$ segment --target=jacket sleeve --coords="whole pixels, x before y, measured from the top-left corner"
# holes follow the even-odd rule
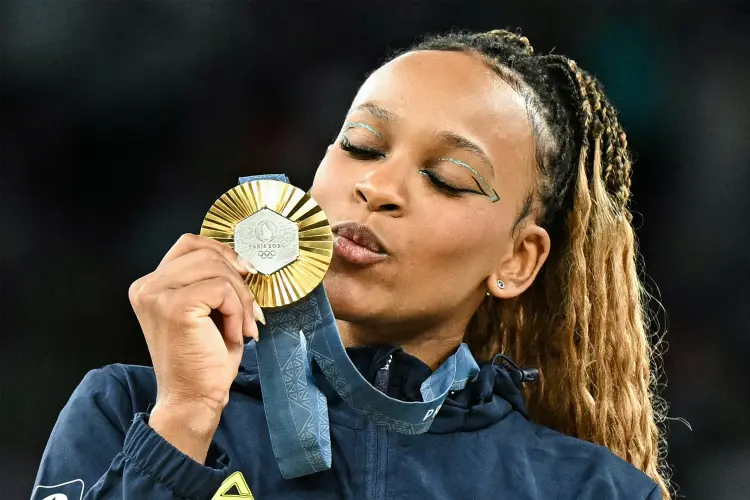
[[[70,500],[120,499],[125,500],[210,499],[227,475],[230,460],[213,442],[205,465],[200,464],[180,452],[153,430],[148,424],[148,413],[134,413],[132,399],[125,381],[119,378],[117,364],[89,372],[77,388],[61,412],[46,446],[37,475],[31,500],[42,500],[48,498],[66,498]]]

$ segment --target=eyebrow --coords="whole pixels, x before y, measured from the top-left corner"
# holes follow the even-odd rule
[[[455,149],[461,149],[471,153],[479,157],[481,161],[489,170],[494,177],[494,168],[488,156],[482,148],[474,142],[462,136],[452,132],[446,131],[439,131],[436,135],[439,141]],[[368,112],[375,117],[390,122],[394,122],[398,121],[398,115],[373,103],[367,102],[354,107],[349,112],[364,111]]]
[[[464,137],[449,131],[439,131],[436,135],[440,141],[447,144],[452,148],[465,150],[479,157],[482,162],[494,176],[494,168],[488,156],[480,146]]]
[[[398,120],[398,116],[394,113],[379,106],[373,103],[368,102],[359,105],[351,109],[350,113],[358,111],[366,111],[368,112],[377,118],[379,118],[389,122],[394,122]]]

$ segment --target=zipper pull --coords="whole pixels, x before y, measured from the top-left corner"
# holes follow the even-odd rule
[[[384,366],[378,370],[375,377],[374,384],[375,388],[382,392],[382,393],[387,394],[389,375],[390,374],[389,369],[393,357],[392,353]]]

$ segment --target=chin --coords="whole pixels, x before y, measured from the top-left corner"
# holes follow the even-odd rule
[[[331,305],[332,310],[336,319],[353,322],[365,320],[372,317],[374,311],[372,297],[372,289],[365,289],[362,284],[345,275],[330,271],[324,280],[324,286]]]

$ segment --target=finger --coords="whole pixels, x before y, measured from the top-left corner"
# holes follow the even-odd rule
[[[250,326],[243,326],[243,332],[246,337],[254,339],[257,342],[259,339],[259,330],[257,324],[254,320],[250,320],[248,324]]]
[[[222,253],[213,248],[204,247],[195,250],[162,264],[151,275],[152,281],[158,281],[159,286],[165,288],[179,288],[214,277],[223,276],[230,277],[244,283],[247,272],[243,273]]]
[[[258,271],[247,260],[242,258],[231,248],[227,245],[211,238],[187,233],[182,235],[170,249],[160,263],[157,269],[162,266],[184,255],[199,249],[212,249],[218,252],[222,255],[243,275],[249,272],[254,274]]]
[[[245,317],[243,331],[246,336],[251,336],[257,340],[257,328],[255,324],[256,320],[265,321],[263,314],[256,302],[244,279],[224,256],[212,248],[201,248],[180,257],[168,263],[154,273],[151,286],[146,289],[152,293],[158,293],[163,290],[185,287],[197,282],[217,277],[224,277],[231,282],[245,309]]]
[[[228,343],[241,343],[243,338],[243,328],[245,312],[244,306],[231,282],[224,277],[214,277],[173,291],[174,308],[179,314],[183,311],[194,311],[195,314],[208,320],[212,311],[217,309],[223,318],[222,335]]]

